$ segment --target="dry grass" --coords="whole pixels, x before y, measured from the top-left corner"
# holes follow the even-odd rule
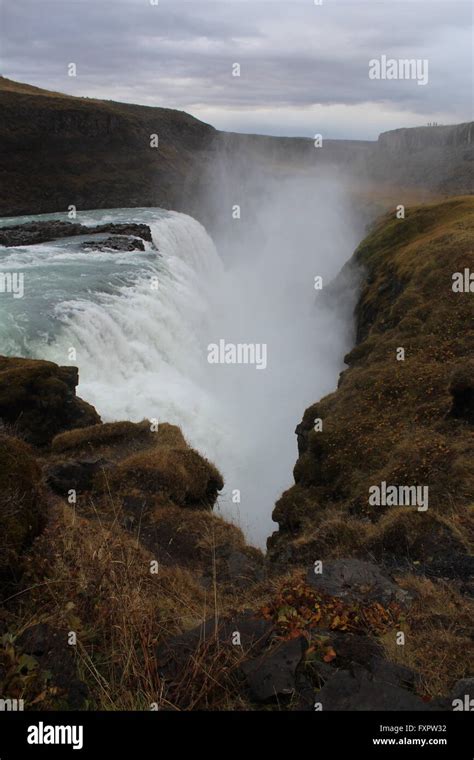
[[[421,679],[418,689],[420,694],[434,698],[446,695],[458,679],[472,676],[474,669],[474,648],[472,640],[472,622],[474,614],[474,602],[458,593],[449,583],[411,576],[406,576],[398,579],[400,585],[414,595],[414,601],[398,630],[405,631],[405,646],[397,645],[394,631],[381,638],[388,659],[412,668],[420,673]]]
[[[52,453],[78,457],[88,455],[100,456],[115,461],[140,450],[157,446],[164,446],[187,447],[186,441],[179,427],[166,423],[160,423],[156,431],[152,431],[150,421],[144,420],[139,423],[124,421],[94,425],[87,427],[68,431],[58,435],[52,440]]]
[[[0,433],[0,514],[1,530],[0,553],[0,573],[9,572],[17,573],[19,569],[19,553],[28,546],[45,523],[46,499],[41,480],[41,471],[29,446],[19,439]]]
[[[150,421],[145,420],[139,423],[124,421],[94,425],[84,428],[67,431],[58,435],[53,439],[51,448],[54,453],[73,453],[77,455],[81,453],[90,453],[116,443],[124,439],[133,441],[137,439],[151,440]]]
[[[157,446],[132,455],[119,463],[107,476],[108,486],[114,493],[129,492],[142,492],[149,495],[165,493],[172,502],[180,505],[199,508],[212,508],[218,493],[224,486],[222,477],[216,468],[193,449],[182,446],[155,445]]]
[[[70,508],[58,504],[53,508],[50,526],[37,541],[24,578],[24,589],[17,595],[15,611],[16,633],[20,634],[40,622],[47,623],[55,630],[64,632],[65,648],[67,631],[75,631],[77,635],[76,661],[78,672],[88,685],[90,694],[88,707],[92,709],[150,709],[151,703],[157,703],[160,709],[181,709],[216,706],[222,709],[226,699],[232,699],[226,685],[230,676],[229,654],[224,652],[216,657],[209,657],[208,647],[216,646],[212,639],[199,649],[178,683],[169,688],[157,673],[156,647],[166,638],[202,624],[208,618],[219,619],[222,613],[219,605],[221,596],[214,587],[206,591],[197,581],[193,572],[177,567],[160,566],[157,574],[150,572],[150,562],[155,558],[117,525],[79,518]],[[30,700],[38,695],[28,694]]]

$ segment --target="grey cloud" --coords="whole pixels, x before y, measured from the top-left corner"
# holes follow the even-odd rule
[[[216,109],[223,114],[241,108],[289,109],[296,113],[315,104],[361,106],[366,103],[379,104],[396,112],[416,113],[427,120],[433,112],[446,114],[451,121],[469,119],[472,82],[470,71],[470,4],[463,0],[398,2],[371,0],[366,2],[327,0],[318,8],[309,0],[289,0],[285,2],[236,0],[202,1],[160,0],[156,8],[146,0],[88,0],[66,3],[59,0],[17,0],[2,5],[2,54],[4,75],[76,94],[141,102],[189,110]],[[412,81],[374,81],[368,79],[368,61],[384,53],[391,57],[428,58],[431,79],[425,88]],[[67,77],[66,66],[72,60],[79,66],[77,80]],[[241,63],[241,78],[231,76],[231,63]]]

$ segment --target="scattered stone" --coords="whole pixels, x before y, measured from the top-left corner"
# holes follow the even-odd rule
[[[315,696],[315,702],[320,702],[324,711],[421,711],[429,709],[423,701],[409,691],[391,683],[376,679],[369,672],[362,668],[354,668],[353,672],[346,670],[336,671],[334,675]]]
[[[282,642],[257,658],[243,663],[241,668],[246,677],[252,698],[258,702],[266,702],[282,696],[290,696],[296,691],[296,670],[302,659],[305,642],[303,637]]]

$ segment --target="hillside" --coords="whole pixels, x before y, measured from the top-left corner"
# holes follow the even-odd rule
[[[0,81],[0,103],[2,111],[2,124],[0,128],[3,183],[0,198],[0,214],[7,215],[50,212],[68,208],[71,203],[78,208],[94,208],[153,205],[184,210],[193,208],[193,178],[199,178],[201,154],[209,145],[216,130],[183,112],[67,96],[13,83],[3,77]],[[150,135],[158,134],[158,149],[150,147]]]
[[[474,199],[464,196],[428,206],[410,208],[404,221],[388,216],[379,221],[332,285],[320,293],[325,299],[342,298],[357,278],[361,290],[356,310],[357,341],[335,392],[308,408],[297,430],[300,455],[295,467],[295,485],[275,504],[274,517],[280,529],[270,538],[267,558],[246,543],[240,530],[212,512],[224,482],[216,467],[187,444],[184,431],[166,423],[102,422],[94,409],[76,396],[77,370],[48,362],[0,357],[0,510],[3,538],[0,554],[0,676],[1,694],[24,699],[30,709],[258,710],[447,710],[469,690],[473,558],[473,376],[472,293],[452,290],[453,274],[473,266]],[[368,498],[371,487],[381,483],[429,488],[427,509],[404,505],[373,505]],[[405,360],[396,361],[402,347]]]
[[[295,485],[282,496],[273,513],[281,528],[270,540],[270,554],[298,563],[316,556],[371,555],[395,568],[413,569],[414,562],[429,575],[468,579],[473,568],[469,555],[474,479],[473,466],[474,336],[468,326],[472,320],[472,293],[452,292],[452,274],[473,266],[474,198],[456,198],[441,204],[411,208],[405,219],[396,219],[393,214],[381,219],[326,294],[326,299],[339,298],[348,279],[362,278],[361,292],[356,309],[357,344],[344,360],[348,367],[341,374],[337,390],[308,408],[297,428],[299,457],[294,470]],[[382,482],[429,486],[429,508],[426,512],[368,506],[369,486]],[[322,431],[314,430],[315,420],[322,419]],[[397,349],[404,348],[404,360],[397,360]]]
[[[360,293],[356,309],[356,347],[344,358],[348,367],[341,374],[337,390],[308,407],[296,429],[299,454],[294,470],[295,485],[285,492],[275,506],[273,517],[280,527],[268,541],[270,561],[280,568],[350,557],[374,561],[397,576],[404,587],[414,589],[426,603],[406,623],[407,647],[391,649],[400,662],[425,668],[425,677],[432,683],[447,677],[442,660],[451,649],[450,667],[456,669],[470,652],[461,627],[456,627],[463,608],[468,610],[473,589],[474,548],[473,494],[474,348],[472,292],[453,291],[453,274],[473,270],[474,199],[463,197],[427,206],[410,208],[404,221],[391,214],[378,222],[325,295],[327,299],[342,297],[347,284],[359,279]],[[383,485],[426,487],[426,510],[400,500],[394,504],[369,499],[374,487]],[[461,591],[456,610],[453,606],[455,595]]]
[[[245,135],[221,132],[182,111],[69,96],[49,91],[0,77],[2,187],[0,191],[0,216],[55,212],[73,205],[80,209],[149,206],[159,206],[189,213],[202,221],[211,229],[221,212],[208,202],[209,197],[220,195],[223,180],[230,187],[241,180],[247,166],[262,173],[315,172],[322,165],[331,167],[354,181],[355,192],[366,205],[366,192],[377,209],[389,207],[378,198],[382,187],[390,205],[399,198],[402,190],[421,193],[423,199],[438,195],[469,193],[473,191],[470,163],[473,157],[472,130],[469,125],[398,130],[381,135],[378,142],[324,139],[323,148],[315,149],[311,139]],[[158,148],[150,148],[150,135],[158,135]],[[219,163],[223,158],[226,170],[225,178]]]

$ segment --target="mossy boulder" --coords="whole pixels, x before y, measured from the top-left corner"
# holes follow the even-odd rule
[[[153,496],[164,495],[174,504],[194,508],[212,508],[218,493],[223,487],[223,479],[217,469],[197,452],[188,446],[177,446],[159,445],[126,458],[112,470],[108,476],[108,485],[111,490],[121,493],[133,491],[133,493]]]
[[[91,480],[87,490],[99,495],[105,494],[120,503],[146,503],[147,507],[169,505],[196,508],[212,509],[219,491],[224,487],[223,479],[216,467],[188,445],[180,429],[167,423],[161,423],[156,427],[146,419],[138,423],[125,421],[96,425],[60,434],[52,441],[52,455],[48,474],[76,471],[82,475],[85,467],[90,475],[94,464],[98,465],[98,472]],[[69,488],[80,488],[72,479]]]
[[[67,456],[102,456],[117,459],[126,455],[157,445],[187,445],[180,429],[176,426],[161,422],[157,427],[157,431],[153,432],[151,423],[147,419],[137,423],[126,421],[120,421],[94,425],[65,432],[56,436],[52,443],[52,453]]]
[[[94,408],[76,396],[75,391],[78,384],[78,369],[74,367],[60,367],[52,362],[0,356],[0,419],[6,425],[10,426],[29,443],[38,446],[47,446],[55,435],[64,430],[100,423],[100,418]]]

